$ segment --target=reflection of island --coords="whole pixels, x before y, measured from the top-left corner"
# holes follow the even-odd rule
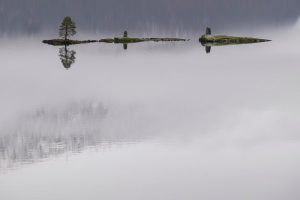
[[[67,46],[65,46],[59,49],[59,56],[62,63],[64,67],[64,68],[68,69],[72,66],[71,65],[75,63],[76,58],[75,56],[76,52],[74,50],[70,50]]]
[[[101,104],[87,101],[88,102],[80,102],[70,103],[62,107],[46,108],[42,108],[30,113],[23,115],[8,128],[0,130],[0,171],[11,168],[15,168],[27,163],[33,163],[68,152],[74,153],[78,153],[89,147],[96,147],[100,149],[109,147],[113,144],[130,144],[138,142],[148,137],[148,134],[140,134],[146,132],[152,128],[148,120],[141,116],[139,112],[133,111],[133,108],[122,108],[115,113],[115,110],[111,112]],[[144,125],[141,130],[135,123]]]

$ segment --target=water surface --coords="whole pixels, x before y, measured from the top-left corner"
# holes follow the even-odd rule
[[[257,30],[250,33],[256,36],[272,39],[272,43],[218,47],[213,47],[210,54],[206,54],[204,49],[197,41],[196,35],[188,43],[146,43],[129,45],[125,52],[122,45],[98,44],[71,46],[67,49],[73,59],[67,70],[62,62],[65,49],[44,45],[37,38],[1,39],[0,53],[1,57],[0,78],[0,199],[11,200],[21,199],[25,200],[40,199],[50,200],[75,199],[105,199],[109,200],[122,199],[162,199],[166,200],[197,199],[215,200],[220,199],[296,200],[300,198],[298,187],[300,183],[300,145],[299,129],[300,99],[299,36],[300,26],[296,25],[288,28],[272,30]],[[228,34],[246,34],[241,32]]]

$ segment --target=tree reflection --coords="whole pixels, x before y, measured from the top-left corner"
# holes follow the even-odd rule
[[[128,38],[128,32],[126,31],[124,31],[123,36],[123,38]],[[126,43],[123,44],[123,49],[126,50],[127,50],[128,46],[128,44]]]
[[[72,50],[71,50],[66,46],[65,46],[59,49],[59,56],[63,66],[67,69],[71,68],[71,65],[75,63],[76,57],[75,58],[76,51]]]
[[[209,54],[211,51],[211,46],[206,46],[205,49],[207,54]]]
[[[128,44],[126,43],[124,44],[123,45],[123,49],[126,50],[127,50],[128,46]]]
[[[0,173],[5,170],[20,167],[25,164],[35,163],[48,158],[55,157],[64,153],[80,153],[84,150],[90,148],[102,149],[109,148],[114,144],[133,144],[155,136],[149,132],[154,123],[148,121],[148,114],[139,108],[127,107],[121,107],[120,110],[113,107],[113,111],[108,107],[99,102],[88,100],[87,101],[71,102],[62,105],[41,107],[31,111],[20,114],[18,118],[12,121],[12,126],[0,127]],[[140,124],[146,122],[148,122],[140,127],[135,126],[136,123]]]

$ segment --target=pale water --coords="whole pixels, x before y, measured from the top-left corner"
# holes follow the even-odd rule
[[[73,58],[71,68],[65,69],[59,57],[59,48],[45,45],[40,42],[43,38],[2,38],[0,49],[1,60],[0,73],[0,200],[63,200],[67,199],[112,200],[197,200],[201,199],[210,200],[228,199],[233,200],[300,200],[300,181],[300,53],[299,38],[300,26],[296,25],[280,29],[254,31],[247,34],[274,40],[269,43],[220,47],[213,47],[210,54],[206,54],[204,48],[198,43],[196,34],[188,43],[145,43],[129,45],[126,52],[121,45],[97,44],[70,46],[67,53]],[[235,35],[246,35],[242,32],[226,32]]]

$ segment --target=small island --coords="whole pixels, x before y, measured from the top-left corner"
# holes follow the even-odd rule
[[[151,42],[182,42],[189,41],[189,39],[175,38],[170,37],[164,38],[144,38],[128,37],[128,32],[124,30],[123,36],[119,37],[105,38],[97,40],[75,40],[69,39],[76,34],[76,26],[75,22],[70,18],[72,17],[66,16],[59,27],[59,39],[42,40],[43,43],[55,46],[66,46],[79,44],[96,43],[104,43],[123,44],[124,51],[128,48],[128,44],[132,43]],[[249,37],[243,37],[220,35],[211,35],[211,28],[206,28],[206,33],[199,38],[199,42],[205,47],[207,53],[210,53],[212,46],[219,46],[230,45],[245,44],[265,42],[268,42],[272,40]]]
[[[199,38],[200,43],[204,45],[205,46],[218,46],[227,45],[244,44],[255,43],[264,42],[268,42],[272,40],[264,39],[249,37],[241,37],[233,36],[217,35],[213,35],[211,34],[211,30],[210,28],[206,28],[206,33]]]
[[[59,28],[59,39],[55,39],[45,40],[42,41],[43,43],[55,46],[61,46],[92,43],[109,43],[122,44],[126,45],[130,43],[151,42],[149,41],[158,42],[168,42],[189,41],[189,39],[175,38],[134,38],[128,37],[128,32],[124,31],[123,37],[106,38],[98,40],[73,40],[68,39],[76,34],[76,26],[75,22],[71,19],[72,18],[68,16],[66,17],[65,17],[61,24]]]
[[[217,35],[212,35],[211,32],[211,28],[207,27],[206,29],[206,33],[199,38],[199,41],[205,48],[206,53],[210,53],[211,51],[212,46],[217,46],[234,45],[245,44],[258,43],[265,42],[269,42],[272,40],[264,39],[249,37],[239,37],[235,36]]]
[[[57,39],[44,40],[42,41],[43,43],[55,46],[65,46],[79,44],[91,43],[98,42],[97,40],[74,40],[68,39],[73,36],[77,33],[76,28],[77,28],[75,23],[70,16],[66,16],[59,27],[59,38]]]

